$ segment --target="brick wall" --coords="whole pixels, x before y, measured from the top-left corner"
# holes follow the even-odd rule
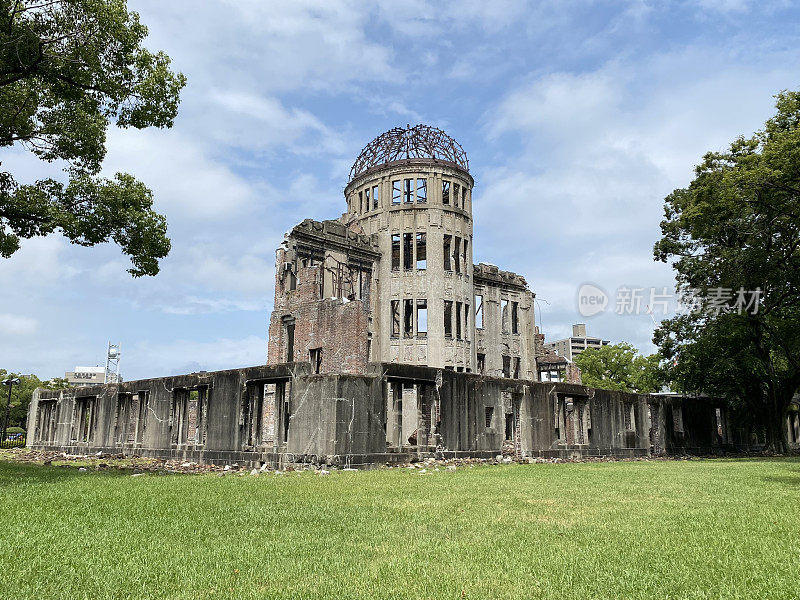
[[[317,266],[298,269],[297,290],[281,292],[280,303],[276,293],[276,307],[270,319],[268,352],[268,364],[309,361],[309,349],[322,348],[322,361],[320,372],[365,373],[368,360],[367,347],[369,320],[368,306],[360,300],[320,299],[319,284],[322,270]],[[285,321],[287,317],[293,317],[295,326],[293,356],[287,361],[287,345]]]

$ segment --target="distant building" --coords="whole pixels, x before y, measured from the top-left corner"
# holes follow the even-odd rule
[[[572,326],[573,334],[571,337],[551,342],[545,344],[545,349],[550,350],[565,358],[570,362],[585,350],[591,348],[598,349],[602,346],[610,344],[609,340],[603,340],[600,338],[587,336],[585,324],[575,324]]]
[[[65,372],[65,376],[70,387],[86,387],[105,383],[105,367],[99,366],[76,366],[73,372]],[[112,379],[108,383],[115,383],[114,379],[115,375],[111,373]]]
[[[580,369],[575,365],[562,356],[557,355],[553,350],[548,348],[544,341],[545,337],[540,331],[537,325],[534,336],[536,352],[537,373],[539,381],[546,382],[552,382],[581,383],[581,376]]]

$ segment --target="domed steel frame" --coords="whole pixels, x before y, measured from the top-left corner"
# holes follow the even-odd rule
[[[469,173],[469,162],[465,152],[459,143],[443,131],[431,126],[420,124],[413,127],[391,129],[372,140],[361,152],[351,168],[349,182],[372,168],[393,162],[408,159],[431,159],[454,164]]]

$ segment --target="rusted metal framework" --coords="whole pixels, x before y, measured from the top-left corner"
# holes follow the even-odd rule
[[[391,129],[372,140],[361,152],[351,168],[349,181],[372,168],[395,161],[410,159],[430,159],[452,163],[468,172],[469,166],[467,155],[459,143],[440,129],[426,125],[420,124],[413,127],[400,127]]]

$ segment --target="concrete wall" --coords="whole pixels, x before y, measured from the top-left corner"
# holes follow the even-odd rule
[[[29,412],[30,435],[28,442],[31,447],[81,453],[102,451],[206,462],[277,465],[295,462],[331,463],[356,466],[403,461],[421,455],[490,457],[504,451],[519,456],[629,456],[665,453],[710,452],[724,449],[730,441],[724,408],[711,399],[637,395],[587,388],[581,385],[514,380],[394,363],[370,363],[363,375],[312,374],[310,364],[300,362],[136,381],[58,391],[36,390]]]
[[[474,267],[474,285],[475,303],[482,302],[482,327],[476,327],[474,344],[476,371],[482,374],[498,377],[504,376],[504,356],[508,357],[505,376],[528,380],[537,380],[535,341],[534,294],[529,290],[524,278],[514,273],[503,271],[492,265],[480,264]],[[477,354],[485,356],[482,373],[477,361]]]

